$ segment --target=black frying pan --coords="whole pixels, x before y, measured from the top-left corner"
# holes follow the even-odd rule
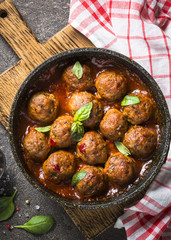
[[[10,138],[13,153],[18,164],[21,170],[25,176],[32,184],[34,186],[48,196],[55,199],[55,200],[64,204],[71,207],[78,207],[90,209],[94,208],[105,207],[122,203],[135,197],[141,192],[148,187],[155,177],[159,172],[166,159],[169,148],[171,132],[171,124],[170,117],[167,105],[164,97],[159,87],[152,77],[138,64],[132,60],[125,56],[116,52],[103,49],[93,48],[80,48],[63,52],[52,57],[48,59],[41,64],[33,70],[25,80],[18,91],[16,95],[11,109],[9,122]],[[33,84],[37,80],[39,75],[40,75],[48,69],[59,63],[69,61],[73,58],[80,58],[84,57],[96,57],[104,59],[110,59],[122,64],[135,73],[140,77],[143,82],[147,85],[151,92],[155,100],[162,115],[161,132],[161,142],[155,153],[153,157],[153,162],[151,167],[145,174],[143,178],[137,185],[132,187],[126,192],[119,196],[113,198],[109,200],[99,202],[85,202],[77,200],[67,199],[50,191],[47,189],[32,177],[29,171],[26,167],[20,153],[17,139],[16,134],[16,125],[18,118],[19,109],[23,102],[23,100],[27,95],[29,90]]]

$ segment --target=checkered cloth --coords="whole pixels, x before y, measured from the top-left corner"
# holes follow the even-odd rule
[[[119,52],[135,60],[147,70],[151,74],[158,84],[163,92],[171,112],[171,0],[95,0],[71,0],[69,23],[93,42],[96,47],[105,48]],[[125,210],[125,213],[119,219],[124,226],[129,240],[150,240],[154,239],[171,240],[171,150],[166,161],[158,175],[151,185],[143,199],[134,206]]]

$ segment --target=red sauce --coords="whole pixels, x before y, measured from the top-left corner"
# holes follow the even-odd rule
[[[68,107],[68,101],[72,93],[66,87],[61,80],[61,76],[62,72],[67,65],[66,64],[62,64],[52,68],[44,73],[39,78],[31,88],[25,101],[21,107],[19,114],[18,127],[17,126],[18,139],[20,150],[24,161],[32,176],[35,177],[47,188],[56,193],[68,198],[85,200],[88,201],[95,201],[104,199],[109,198],[115,195],[121,194],[126,191],[131,187],[136,184],[141,180],[145,173],[151,166],[152,160],[153,155],[144,160],[140,159],[136,159],[135,168],[136,166],[137,177],[134,183],[125,188],[122,188],[114,184],[110,184],[104,193],[99,196],[94,197],[89,199],[86,199],[71,186],[71,180],[56,184],[52,182],[45,180],[44,175],[42,168],[42,164],[36,163],[30,159],[26,159],[22,150],[23,144],[23,137],[28,133],[30,126],[38,126],[42,125],[34,121],[29,118],[27,114],[27,107],[28,101],[32,95],[36,92],[42,91],[46,91],[54,94],[59,100],[59,115],[69,114]],[[80,59],[80,63],[86,63],[92,70],[94,81],[98,74],[106,69],[112,68],[118,72],[122,72],[127,79],[128,83],[128,90],[127,94],[131,93],[140,92],[148,95],[153,101],[155,106],[156,105],[148,88],[141,80],[136,74],[127,69],[123,66],[115,62],[105,60],[101,60],[94,58],[88,60],[84,60]],[[143,125],[149,128],[154,130],[157,134],[158,138],[158,145],[160,138],[160,130],[159,126],[160,122],[160,116],[157,109],[154,114],[149,121],[145,122]],[[121,100],[113,102],[108,102],[104,100],[101,100],[104,108],[104,114],[110,107],[114,107],[122,112]],[[107,140],[108,155],[118,152],[118,151],[113,143]],[[85,164],[76,158],[76,172]],[[75,145],[70,146],[72,147],[65,149],[70,151],[76,155],[75,150]],[[96,95],[96,87],[91,87],[90,92]],[[57,171],[60,171],[59,166],[56,166]],[[84,151],[84,146],[82,146],[82,151]],[[50,145],[54,146],[53,141]],[[55,151],[54,147],[51,153]]]

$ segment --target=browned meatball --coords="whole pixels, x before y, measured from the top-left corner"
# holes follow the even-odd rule
[[[67,67],[64,71],[62,77],[63,81],[68,85],[71,90],[87,90],[93,86],[93,79],[91,75],[91,71],[89,67],[85,65],[83,65],[83,74],[81,78],[79,79],[77,78],[73,72],[73,67],[74,65]]]
[[[72,143],[71,130],[71,126],[74,121],[73,117],[69,116],[61,116],[57,118],[51,126],[50,135],[50,139],[51,139],[55,142],[57,147],[62,148],[64,148],[70,146]]]
[[[121,186],[125,186],[132,182],[133,181],[135,176],[134,165],[134,160],[131,158],[121,153],[118,153],[111,155],[108,159],[105,165],[105,169],[104,170],[107,175],[110,182],[115,183]]]
[[[79,108],[91,102],[93,103],[93,106],[91,111],[90,116],[87,120],[83,121],[84,126],[89,127],[93,127],[98,123],[99,123],[102,117],[103,113],[102,105],[101,104],[95,97],[95,96],[87,92],[75,92],[71,97],[69,101],[69,109],[72,115],[74,116],[74,115]]]
[[[44,174],[46,179],[53,182],[58,183],[59,183],[64,180],[70,179],[74,173],[75,169],[75,166],[74,155],[68,152],[64,151],[58,151],[56,152],[51,154],[48,159],[44,162],[43,167]]]
[[[31,127],[28,134],[25,136],[23,144],[23,148],[26,155],[28,157],[38,162],[42,162],[46,159],[47,155],[49,152],[51,147],[47,137],[46,136],[46,135],[37,131],[32,127]]]
[[[97,89],[99,95],[103,98],[109,101],[114,101],[123,97],[127,90],[127,81],[125,77],[121,73],[117,73],[113,70],[109,70],[99,74],[96,80],[95,85]]]
[[[101,192],[104,188],[104,184],[105,180],[103,170],[104,169],[100,167],[88,166],[83,166],[80,170],[80,171],[84,171],[83,170],[87,172],[86,176],[79,182],[76,186],[77,191],[84,195],[86,197],[90,197],[96,195]]]
[[[58,106],[58,101],[53,94],[43,92],[39,92],[39,93],[34,94],[30,100],[28,106],[28,113],[31,118],[41,123],[48,124],[55,120],[57,116]]]
[[[77,145],[77,156],[82,159],[82,160],[88,164],[93,165],[102,163],[106,162],[107,158],[107,147],[105,142],[99,133],[92,131],[91,132],[87,132],[82,139]]]
[[[100,124],[100,129],[102,133],[107,139],[115,141],[124,136],[124,134],[127,130],[127,123],[126,119],[121,112],[115,109],[109,109],[106,113],[102,120]]]
[[[129,129],[129,130],[125,135],[124,139],[123,140],[123,144],[130,150],[131,154],[136,156],[139,157],[145,157],[152,153],[156,146],[157,140],[156,134],[151,130],[145,127],[139,126],[134,126]]]
[[[152,104],[152,100],[144,94],[139,93],[137,94],[133,94],[131,95],[136,95],[140,99],[140,103],[139,104],[135,104],[127,106],[124,107],[124,109],[123,113],[126,118],[127,116],[127,119],[130,123],[135,124],[140,124],[146,121],[151,117],[153,110]]]

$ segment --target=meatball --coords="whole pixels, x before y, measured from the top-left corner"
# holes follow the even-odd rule
[[[88,164],[93,165],[102,163],[106,162],[107,158],[107,147],[105,142],[99,133],[92,131],[91,132],[87,132],[82,139],[77,145],[77,157],[81,158],[82,160]]]
[[[133,182],[135,176],[134,165],[134,160],[131,158],[121,153],[118,153],[111,155],[108,159],[105,165],[104,171],[108,177],[108,178],[110,182],[118,184],[120,186],[125,186],[132,182]]]
[[[133,124],[140,124],[146,121],[151,117],[153,110],[153,104],[151,99],[145,95],[140,93],[136,94],[133,95],[137,95],[140,100],[140,102],[139,104],[135,104],[127,106],[124,107],[123,115],[127,117],[127,121],[128,121]]]
[[[152,153],[156,146],[157,141],[157,137],[155,133],[151,130],[145,127],[134,125],[136,126],[131,127],[127,133],[125,135],[123,140],[123,144],[130,150],[131,154],[136,156],[139,157],[146,157],[151,153]]]
[[[75,164],[74,155],[68,152],[64,151],[59,151],[52,153],[49,157],[43,164],[43,168],[45,179],[56,183],[60,183],[61,181],[69,179],[73,176],[75,169]]]
[[[114,101],[123,97],[127,90],[127,81],[125,77],[121,73],[117,73],[113,70],[109,70],[99,74],[96,80],[95,85],[97,89],[99,95],[103,98],[109,101]]]
[[[71,126],[74,121],[73,117],[69,116],[61,116],[57,118],[51,126],[50,135],[50,139],[51,139],[56,143],[56,147],[63,148],[70,146],[72,143],[71,130]]]
[[[32,127],[29,129],[29,133],[25,136],[23,144],[23,148],[26,155],[28,157],[38,162],[42,162],[46,159],[47,155],[49,152],[51,148],[50,144],[46,135],[42,133],[37,131]]]
[[[104,188],[105,179],[104,177],[103,168],[99,167],[89,166],[83,166],[80,170],[80,171],[84,171],[83,170],[87,172],[86,176],[76,185],[76,190],[82,194],[86,197],[90,197],[96,195],[101,192]]]
[[[115,141],[124,136],[124,134],[127,130],[127,123],[126,119],[121,112],[115,109],[111,109],[107,111],[100,124],[100,129],[102,133],[107,139]]]
[[[84,126],[92,128],[93,127],[98,123],[99,123],[102,117],[103,113],[103,111],[101,103],[97,100],[95,96],[87,92],[75,92],[71,97],[69,101],[69,109],[72,115],[74,116],[74,115],[79,108],[91,102],[93,103],[93,106],[91,111],[90,116],[87,120],[83,121]]]
[[[34,94],[30,100],[28,106],[28,114],[32,119],[44,124],[48,124],[55,120],[57,116],[58,106],[58,101],[53,94],[48,93],[44,92],[40,92],[35,94]]]
[[[93,79],[91,75],[91,71],[89,67],[85,65],[83,65],[83,74],[81,78],[79,79],[77,78],[73,72],[73,65],[68,67],[64,70],[62,77],[63,80],[71,90],[86,90],[90,89],[93,85]]]

